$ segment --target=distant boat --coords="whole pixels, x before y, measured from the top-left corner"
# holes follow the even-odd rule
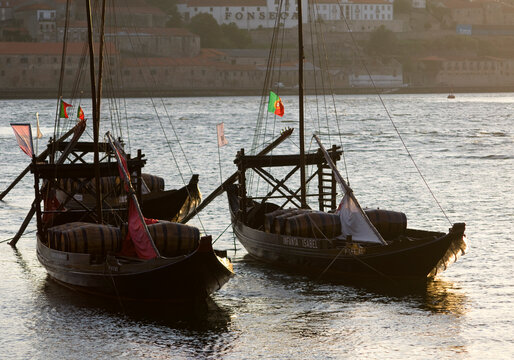
[[[449,95],[446,97],[449,99],[455,99],[455,94],[454,96],[453,91],[450,91]]]

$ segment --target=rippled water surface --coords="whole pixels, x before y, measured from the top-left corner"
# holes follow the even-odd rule
[[[327,283],[267,267],[247,257],[244,249],[233,239],[225,196],[218,198],[193,222],[218,238],[215,246],[229,251],[237,275],[213,296],[207,307],[190,306],[179,309],[153,309],[151,314],[86,297],[66,290],[48,279],[35,254],[34,222],[30,224],[16,251],[4,243],[0,244],[0,359],[132,359],[136,358],[295,359],[398,358],[511,359],[514,355],[514,240],[512,235],[514,228],[514,94],[457,94],[455,101],[439,95],[384,95],[383,99],[397,127],[444,213],[424,185],[376,96],[354,96],[336,97],[339,128],[335,127],[330,116],[321,120],[321,136],[326,145],[342,141],[351,185],[363,206],[400,210],[407,214],[410,226],[445,231],[451,222],[466,222],[470,251],[439,277],[423,286],[401,288],[372,284],[365,285]],[[129,99],[126,105],[130,117],[129,146],[133,153],[141,147],[149,160],[144,171],[165,177],[168,188],[180,186],[189,179],[192,170],[200,175],[202,193],[206,195],[220,183],[220,169],[224,178],[236,171],[233,162],[236,151],[251,144],[260,99],[256,97],[223,97],[219,98],[171,98],[153,102],[148,99]],[[39,111],[44,137],[39,145],[40,150],[52,136],[55,102],[47,100],[0,100],[0,190],[4,190],[28,164],[29,158],[17,147],[9,122],[35,122],[34,112]],[[33,179],[29,175],[0,202],[0,241],[13,236],[29,209],[33,196]],[[283,96],[287,114],[275,126],[275,132],[288,126],[294,127],[296,101],[293,97]],[[217,151],[215,125],[223,121],[229,144]],[[116,121],[105,102],[105,129]],[[309,125],[317,109],[311,107],[307,114]],[[295,140],[285,144],[291,149],[295,149]],[[158,116],[152,111],[153,106],[158,106]],[[328,120],[331,131],[323,129]],[[175,142],[180,136],[182,149]]]

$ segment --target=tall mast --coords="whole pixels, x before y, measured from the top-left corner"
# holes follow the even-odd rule
[[[300,156],[301,198],[301,208],[307,208],[306,197],[306,181],[305,158],[304,131],[304,94],[303,71],[304,54],[303,41],[303,27],[302,4],[302,0],[298,0],[298,36],[299,58],[299,73],[298,78],[299,84],[299,134]]]
[[[99,134],[99,115],[95,80],[95,68],[94,47],[92,25],[91,4],[90,0],[86,0],[86,9],[88,28],[89,56],[90,54],[90,72],[91,92],[91,96],[93,111],[93,129],[94,151],[95,174],[96,194],[96,199],[97,217],[99,222],[102,223],[102,208],[100,186],[100,173],[98,164],[99,162],[99,148],[98,144]]]

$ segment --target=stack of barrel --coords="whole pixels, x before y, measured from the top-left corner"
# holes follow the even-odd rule
[[[83,222],[72,222],[48,228],[48,244],[50,248],[62,251],[77,253],[84,253],[98,255],[104,255],[110,252],[118,252],[121,248],[121,233],[119,228],[114,226]]]
[[[339,215],[317,211],[301,209],[280,209],[265,215],[265,231],[267,232],[293,236],[328,239],[338,237],[341,233],[341,225]]]
[[[58,180],[58,187],[68,193],[74,194],[77,193],[81,194],[94,193],[96,187],[94,178],[89,180],[72,178],[62,178]],[[120,178],[116,176],[105,176],[99,178],[102,185],[102,192],[105,194],[119,195],[123,192],[120,181]],[[143,173],[141,176],[143,181],[150,192],[159,191],[163,191],[165,186],[164,178],[154,175]],[[132,181],[135,188],[135,176],[133,176]]]
[[[61,251],[76,253],[84,253],[98,255],[105,255],[108,253],[118,253],[121,249],[122,240],[126,236],[128,227],[125,223],[121,229],[114,226],[83,222],[73,222],[49,228],[47,232],[48,238],[48,246],[53,249]],[[199,246],[200,234],[198,228],[182,224],[165,221],[160,221],[156,223],[147,225],[150,234],[157,248],[162,256],[171,257],[189,254]]]
[[[303,209],[279,209],[265,215],[264,226],[266,232],[293,236],[331,239],[341,235],[341,223],[339,214],[335,214]],[[373,225],[385,240],[393,239],[405,233],[407,226],[407,219],[405,214],[401,212],[392,211],[377,209],[368,209],[364,211]]]

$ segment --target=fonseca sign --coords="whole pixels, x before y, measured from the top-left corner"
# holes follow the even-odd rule
[[[230,12],[225,12],[225,20],[253,20],[257,19],[258,20],[274,20],[278,17],[276,12],[238,12],[234,13]],[[294,20],[298,19],[298,12],[291,13],[287,12],[281,12],[280,15],[281,20]]]

